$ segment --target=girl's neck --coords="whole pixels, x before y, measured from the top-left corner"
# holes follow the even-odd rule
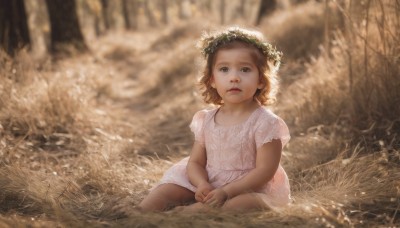
[[[251,115],[256,109],[260,107],[260,105],[257,101],[253,101],[249,103],[234,104],[236,105],[230,104],[225,104],[220,107],[216,114],[214,118],[215,123],[222,126],[229,126],[236,125],[242,123],[244,123]]]
[[[223,104],[220,108],[221,111],[225,113],[233,114],[233,115],[237,114],[241,115],[240,114],[251,112],[260,107],[259,101],[253,100],[252,101],[240,103],[241,104]]]

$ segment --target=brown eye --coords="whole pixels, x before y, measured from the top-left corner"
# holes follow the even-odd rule
[[[244,67],[240,69],[242,70],[241,71],[246,73],[251,71],[252,70],[248,67]]]

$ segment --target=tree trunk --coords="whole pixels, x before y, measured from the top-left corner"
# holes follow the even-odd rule
[[[99,15],[95,14],[94,19],[94,25],[95,33],[96,37],[98,37],[102,34],[101,29],[100,22],[101,20]]]
[[[122,9],[123,17],[124,21],[125,29],[129,30],[133,27],[132,26],[130,18],[130,9],[129,0],[122,0]]]
[[[27,22],[27,18],[24,1],[22,0],[0,0],[0,47],[7,53],[12,56],[15,54],[15,51],[25,46],[30,44],[30,40],[28,27]]]
[[[200,9],[203,11],[207,12],[208,14],[212,9],[212,5],[211,0],[200,0],[198,4],[200,5]]]
[[[277,4],[276,0],[261,0],[261,2],[258,15],[257,16],[256,25],[259,25],[261,22],[262,17],[276,9],[277,5]]]
[[[136,0],[130,0],[132,1],[131,8],[132,6],[131,10],[132,14],[130,18],[131,20],[131,28],[135,30],[138,29],[139,23],[139,10],[141,6],[141,5],[140,1]]]
[[[245,0],[241,0],[240,3],[239,7],[238,5],[238,9],[237,11],[238,15],[242,18],[245,18],[245,4],[246,4]]]
[[[150,10],[149,1],[144,0],[146,1],[143,1],[144,6],[143,4],[145,14],[148,20],[149,25],[153,27],[157,25],[154,15],[151,9]]]
[[[49,16],[51,31],[51,53],[59,55],[71,55],[75,53],[86,52],[88,49],[86,45],[81,31],[76,9],[76,4],[75,0],[46,0]]]
[[[184,19],[183,3],[183,0],[179,0],[177,1],[178,7],[178,16],[180,19]]]
[[[225,0],[220,0],[220,20],[221,24],[225,24]]]
[[[100,0],[87,0],[83,2],[83,6],[87,8],[87,9],[93,16],[94,29],[96,37],[98,37],[103,34],[104,29],[102,26],[101,22],[102,22],[101,18],[102,14],[102,6]]]
[[[111,26],[110,25],[110,18],[108,12],[109,8],[109,4],[108,0],[101,0],[101,3],[102,9],[101,9],[103,17],[104,25],[105,29],[108,30],[109,30]]]
[[[188,0],[179,0],[177,1],[178,7],[178,14],[179,18],[183,20],[183,19],[187,19],[191,17],[191,2]],[[197,3],[199,4],[203,4],[199,6],[200,10],[204,10],[201,8],[205,6],[202,5],[207,3]],[[201,1],[204,2],[204,0]],[[209,12],[209,10],[206,11]]]
[[[161,5],[160,3],[161,9],[162,17],[161,17],[163,24],[167,25],[169,23],[168,6],[168,0],[161,0]]]

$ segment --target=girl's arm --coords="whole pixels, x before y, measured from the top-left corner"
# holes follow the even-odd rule
[[[282,150],[282,144],[280,140],[273,140],[270,142],[265,144],[258,149],[257,148],[256,163],[256,167],[252,170],[244,177],[236,181],[232,182],[228,184],[222,188],[226,193],[228,199],[236,196],[243,193],[256,191],[272,179],[275,173],[279,166]]]
[[[195,194],[195,199],[200,202],[203,202],[204,199],[213,188],[208,181],[208,175],[205,168],[207,160],[206,153],[204,146],[195,141],[192,150],[187,166],[187,171],[189,179],[192,185],[196,186],[197,190]]]
[[[204,182],[208,182],[208,177],[207,173],[205,169],[207,159],[206,156],[206,151],[203,145],[200,145],[196,140],[193,145],[191,153],[187,166],[187,171],[191,184],[197,187],[200,184]]]

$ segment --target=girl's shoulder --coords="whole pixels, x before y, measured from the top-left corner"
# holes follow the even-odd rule
[[[273,129],[277,127],[280,128],[287,128],[285,121],[271,110],[265,107],[262,107],[260,112],[259,110],[259,114],[260,113],[256,119],[256,123],[254,123],[256,129],[260,129],[264,128],[269,129]]]
[[[261,107],[259,108],[260,110],[259,119],[264,121],[267,120],[274,121],[281,120],[281,118],[271,110],[269,108],[265,107]]]
[[[263,144],[269,142],[273,139],[280,139],[283,147],[286,143],[290,140],[290,133],[288,127],[282,118],[281,118],[271,110],[267,108],[263,108],[260,113],[259,117],[255,126],[255,133],[257,148]]]
[[[196,112],[193,117],[192,122],[193,123],[198,123],[199,125],[203,125],[203,123],[208,121],[208,120],[212,119],[212,118],[215,114],[217,112],[218,108],[207,108]]]
[[[206,108],[198,111],[194,114],[194,118],[206,119],[207,117],[212,116],[218,111],[218,107],[214,108]]]

